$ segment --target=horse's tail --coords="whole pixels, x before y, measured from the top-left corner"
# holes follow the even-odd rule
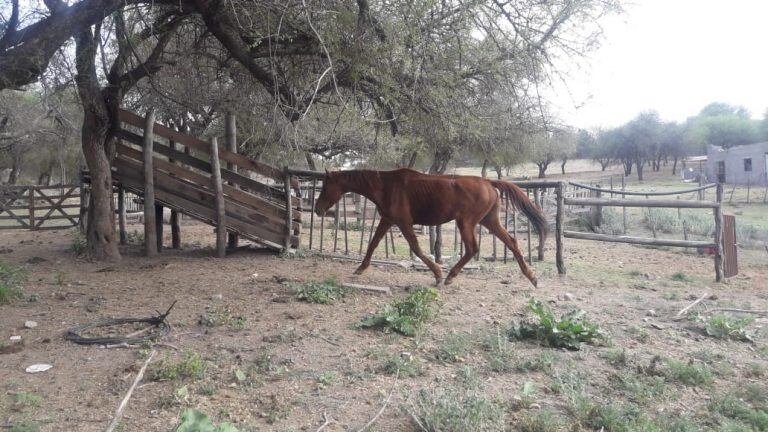
[[[545,238],[548,232],[548,224],[544,214],[538,206],[530,200],[524,191],[519,187],[511,182],[500,180],[489,180],[493,186],[505,194],[515,207],[523,212],[536,229],[542,239]]]

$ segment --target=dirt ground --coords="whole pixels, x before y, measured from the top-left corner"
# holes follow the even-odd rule
[[[262,250],[244,248],[223,259],[212,258],[212,228],[189,223],[183,229],[184,249],[144,259],[137,244],[122,248],[123,260],[116,264],[95,263],[76,258],[70,251],[74,232],[0,231],[1,261],[25,268],[24,298],[0,307],[0,341],[19,334],[25,342],[22,352],[0,355],[0,429],[28,422],[45,431],[104,431],[146,356],[148,347],[116,348],[77,345],[62,338],[68,327],[106,317],[148,316],[178,301],[168,319],[174,328],[156,349],[155,365],[198,352],[206,368],[203,379],[145,381],[135,391],[122,418],[121,431],[171,431],[185,408],[195,407],[218,421],[231,421],[242,430],[315,431],[329,418],[325,431],[358,430],[380,410],[391,391],[389,402],[371,430],[388,431],[419,430],[410,414],[417,391],[454,388],[470,369],[477,376],[481,393],[502,405],[505,428],[518,431],[540,412],[552,412],[560,422],[552,430],[591,430],[594,423],[579,417],[573,398],[575,394],[599,404],[634,405],[653,418],[688,417],[698,430],[719,430],[730,420],[712,412],[711,401],[751,384],[764,387],[768,358],[763,316],[748,326],[758,333],[754,343],[707,338],[698,322],[673,320],[677,312],[703,293],[716,294],[705,306],[768,310],[768,255],[763,251],[744,251],[740,257],[741,274],[722,284],[714,283],[713,258],[680,251],[566,240],[567,277],[557,276],[549,250],[545,262],[535,264],[540,280],[536,290],[521,275],[515,264],[488,264],[462,274],[452,286],[441,289],[438,315],[414,338],[354,328],[358,320],[418,286],[432,284],[431,274],[398,266],[372,267],[362,276],[352,276],[356,264],[310,256],[283,258]],[[453,334],[467,334],[470,340],[505,329],[514,321],[530,315],[525,306],[532,296],[561,314],[578,307],[609,334],[610,342],[601,346],[586,345],[578,352],[541,347],[531,342],[511,342],[511,371],[493,372],[482,349],[472,343],[454,360],[437,359]],[[713,371],[713,384],[690,385],[667,378],[660,393],[642,403],[627,389],[618,387],[615,376],[635,376],[635,370],[654,365],[653,357],[703,365]],[[297,300],[291,287],[282,281],[316,281],[333,275],[347,282],[392,287],[392,295],[353,293],[334,305],[309,304]],[[386,359],[412,357],[424,367],[420,376],[394,376],[381,370]],[[51,363],[52,370],[29,375],[24,368],[35,363]],[[35,403],[20,403],[16,395],[31,393],[42,397]],[[561,387],[573,377],[582,383],[566,393]],[[546,352],[550,365],[531,367]],[[220,318],[218,323],[201,324],[201,316]],[[40,324],[34,329],[23,328],[28,319]],[[237,379],[235,371],[244,371],[246,379]],[[623,349],[625,360],[615,359]]]

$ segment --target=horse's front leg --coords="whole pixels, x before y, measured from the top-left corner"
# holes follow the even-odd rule
[[[436,279],[436,286],[442,286],[442,271],[441,267],[429,258],[421,249],[416,235],[411,224],[397,224],[403,235],[408,242],[411,249],[427,266],[433,273]]]
[[[372,255],[381,240],[392,225],[392,224],[389,220],[382,218],[379,223],[379,224],[367,249],[366,255],[360,265],[353,274],[360,275],[369,267]]]

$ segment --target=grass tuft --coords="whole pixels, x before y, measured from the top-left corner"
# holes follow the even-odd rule
[[[556,319],[552,311],[537,300],[531,299],[528,306],[538,320],[534,322],[525,321],[513,324],[509,333],[510,339],[517,340],[534,339],[548,346],[573,350],[578,350],[583,342],[591,343],[601,341],[605,341],[606,337],[598,325],[587,321],[583,310],[575,310],[563,315],[560,319]]]
[[[413,293],[402,299],[385,306],[382,310],[372,315],[368,315],[358,322],[357,326],[364,328],[379,328],[386,332],[393,331],[408,336],[414,336],[435,313],[433,304],[438,298],[438,291],[434,288],[419,288]]]
[[[22,295],[20,288],[21,283],[25,280],[26,275],[23,269],[8,263],[0,262],[0,304],[6,304],[21,297]]]
[[[330,277],[321,282],[310,282],[293,285],[298,299],[309,303],[322,304],[332,304],[346,296],[349,290],[341,285],[336,277]]]

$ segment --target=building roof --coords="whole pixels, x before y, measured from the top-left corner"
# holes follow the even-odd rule
[[[698,156],[691,156],[684,158],[685,163],[686,162],[704,162],[708,160],[708,159],[707,155],[702,155]]]

